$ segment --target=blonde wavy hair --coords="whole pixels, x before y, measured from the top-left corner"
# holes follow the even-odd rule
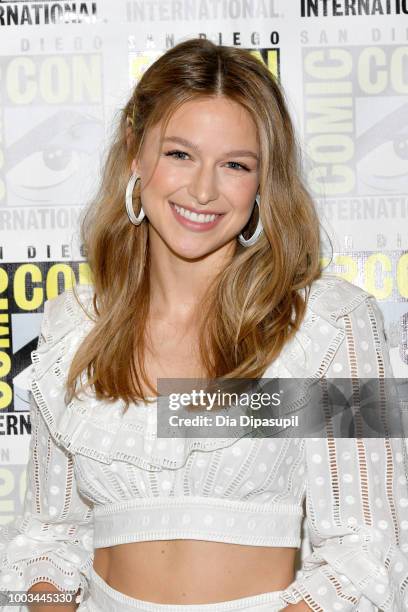
[[[108,402],[123,399],[127,410],[130,402],[150,402],[150,396],[144,397],[143,387],[159,393],[147,376],[144,365],[146,324],[149,312],[149,262],[148,219],[136,228],[128,219],[124,203],[132,159],[139,155],[148,130],[162,121],[161,138],[173,112],[185,102],[209,96],[225,96],[245,108],[256,124],[260,147],[260,214],[264,230],[255,245],[245,248],[238,243],[233,257],[208,288],[204,303],[200,304],[199,353],[209,378],[259,378],[298,329],[305,313],[305,302],[298,290],[305,289],[306,300],[312,282],[321,276],[319,222],[313,201],[302,181],[296,139],[283,92],[278,82],[265,65],[249,51],[215,44],[205,39],[191,39],[180,43],[165,53],[146,70],[119,116],[112,143],[105,162],[102,179],[98,192],[85,211],[81,225],[81,236],[92,276],[95,323],[79,347],[71,363],[66,384],[69,402],[77,393],[77,380],[85,391],[80,374],[86,372],[87,386],[92,386],[97,398]],[[243,232],[251,234],[257,222],[254,213]],[[134,197],[136,215],[140,204],[140,195],[136,187]]]

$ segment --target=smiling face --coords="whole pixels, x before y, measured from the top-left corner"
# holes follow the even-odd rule
[[[149,223],[149,238],[154,243],[161,243],[183,258],[192,259],[202,257],[220,249],[224,251],[235,250],[237,236],[246,225],[251,215],[259,184],[259,148],[256,126],[248,111],[237,103],[225,97],[219,96],[186,102],[173,113],[165,131],[163,144],[160,148],[160,123],[148,131],[138,163],[134,159],[131,169],[141,176],[141,201]],[[159,159],[155,169],[157,154]]]

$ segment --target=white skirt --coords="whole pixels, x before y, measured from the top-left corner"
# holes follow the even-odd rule
[[[277,612],[284,609],[287,605],[280,597],[282,591],[275,591],[247,597],[215,603],[186,605],[162,604],[136,599],[126,595],[112,588],[91,567],[91,581],[89,595],[77,608],[77,612],[132,612],[136,611],[145,612],[236,612],[241,611],[252,612]]]

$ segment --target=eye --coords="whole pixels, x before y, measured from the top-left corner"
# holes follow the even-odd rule
[[[188,156],[190,155],[183,151],[179,150],[170,150],[172,151],[165,152],[164,155],[167,156],[172,157],[175,159],[186,160],[186,157],[181,157],[184,156],[190,157]],[[231,169],[242,171],[241,170],[249,172],[250,170],[248,167],[240,163],[233,161],[231,162],[227,162],[227,164],[232,164],[235,166]]]
[[[234,164],[239,167],[232,168],[235,169],[247,171],[249,171],[249,168],[246,166],[237,162],[233,161],[232,162],[228,162],[228,164]]]
[[[182,156],[184,155],[188,156],[188,154],[182,151],[178,150],[172,150],[174,151],[169,151],[165,153],[165,156],[170,156],[175,158],[176,159],[186,159],[178,156]]]

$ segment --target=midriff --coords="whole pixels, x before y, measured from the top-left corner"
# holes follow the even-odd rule
[[[201,604],[212,603],[245,597],[267,592],[285,589],[294,580],[296,548],[250,546],[198,540],[157,540],[159,541],[136,542],[95,549],[93,568],[108,585],[128,596],[156,603],[171,604]]]

